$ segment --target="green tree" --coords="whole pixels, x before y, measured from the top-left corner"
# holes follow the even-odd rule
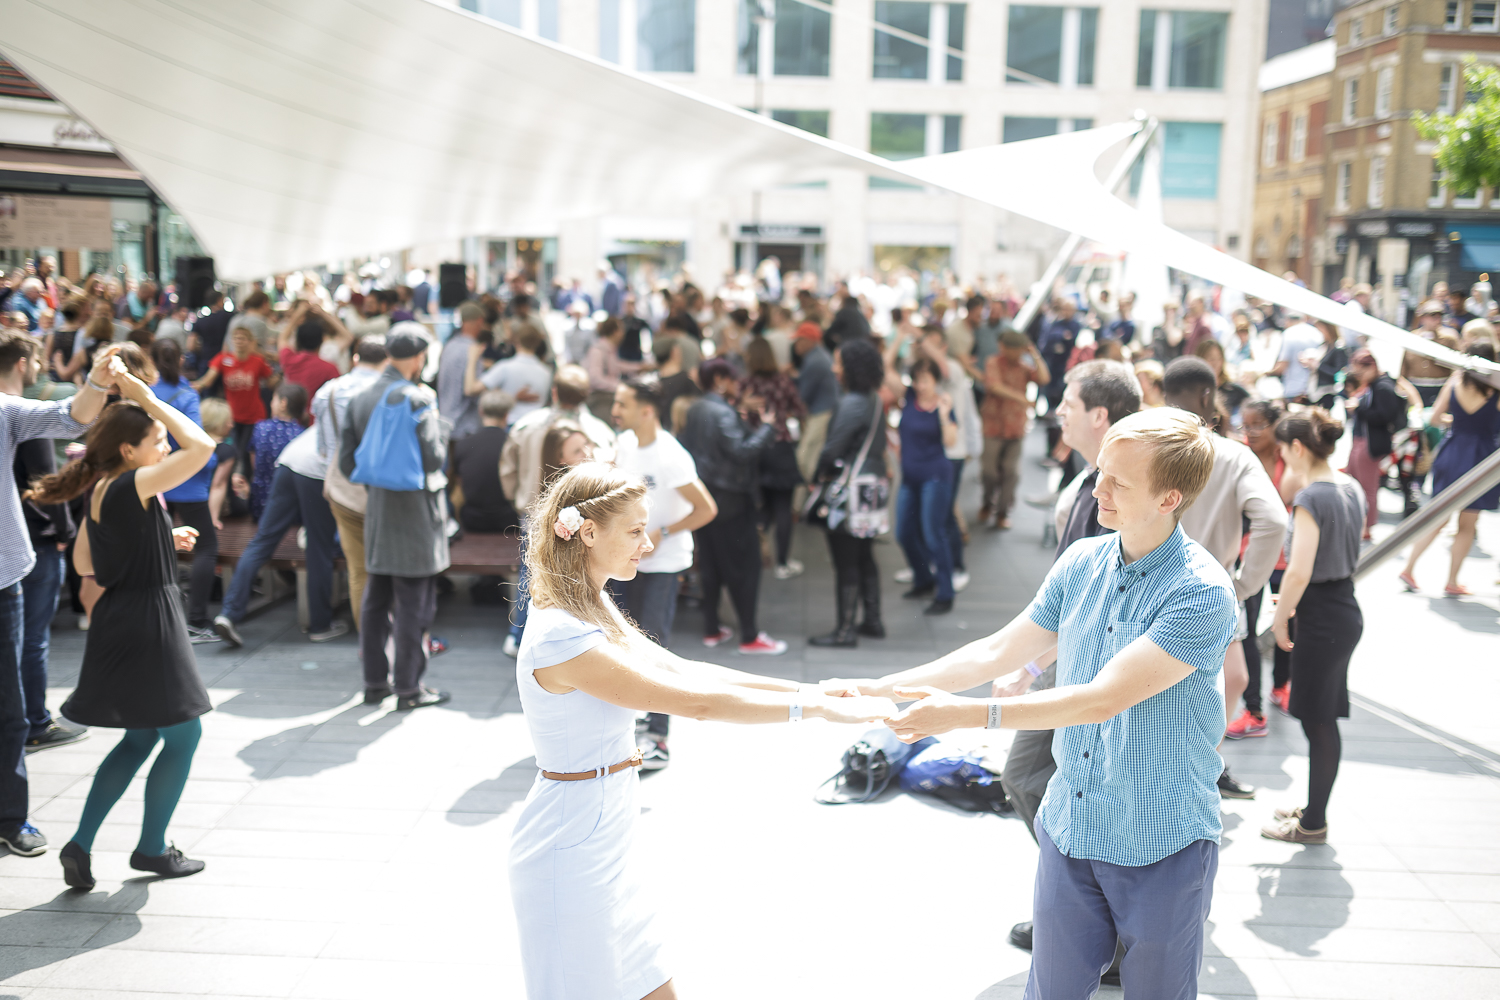
[[[1456,114],[1414,114],[1414,124],[1420,136],[1437,143],[1433,159],[1446,175],[1445,184],[1451,191],[1472,192],[1483,186],[1500,192],[1500,69],[1468,59],[1465,64],[1463,76],[1466,89]]]

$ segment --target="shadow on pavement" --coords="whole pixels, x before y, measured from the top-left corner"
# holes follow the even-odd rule
[[[535,756],[517,762],[505,768],[498,777],[480,782],[463,793],[446,814],[447,822],[461,826],[479,826],[491,821],[525,799],[536,778],[537,772]]]
[[[360,752],[400,724],[406,717],[406,713],[394,712],[386,714],[376,724],[358,725],[360,719],[384,709],[362,705],[353,706],[323,722],[307,724],[256,740],[241,749],[236,756],[253,768],[251,777],[257,780],[286,777],[307,777],[356,761]],[[312,740],[313,734],[328,729],[339,738]]]
[[[1258,938],[1303,957],[1318,957],[1321,953],[1315,946],[1324,938],[1347,923],[1354,889],[1342,875],[1343,867],[1334,861],[1337,853],[1330,845],[1306,846],[1296,860],[1285,864],[1260,864],[1253,866],[1259,873],[1257,890],[1261,903],[1261,913],[1243,922]],[[1317,852],[1320,867],[1307,867],[1294,863],[1309,852]],[[1309,897],[1318,897],[1317,917],[1310,917]]]

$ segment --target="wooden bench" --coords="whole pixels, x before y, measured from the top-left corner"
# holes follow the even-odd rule
[[[309,621],[307,594],[306,553],[297,543],[299,527],[294,525],[285,535],[260,573],[260,594],[253,594],[245,612],[252,615],[296,592],[299,624],[306,629]],[[517,568],[520,562],[520,540],[516,534],[466,534],[450,544],[450,573],[503,576]],[[248,518],[230,518],[218,532],[218,564],[226,568],[223,583],[226,588],[235,568],[258,530],[255,522]],[[338,607],[348,599],[347,565],[341,554],[335,557],[334,606]],[[292,570],[296,577],[295,591],[286,585],[279,574],[280,570]],[[179,561],[191,562],[192,553],[179,553]]]

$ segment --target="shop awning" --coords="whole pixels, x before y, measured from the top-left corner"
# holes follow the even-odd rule
[[[8,9],[3,54],[109,140],[188,221],[225,275],[243,277],[470,235],[553,226],[558,220],[607,212],[671,212],[704,197],[851,170],[897,180],[926,182],[1126,250],[1147,244],[1162,263],[1425,353],[1442,351],[1391,326],[1253,267],[1140,215],[1101,187],[1094,164],[1138,128],[1130,123],[896,163],[677,88],[661,75],[638,75],[430,0],[224,0],[192,4],[159,0],[30,0]]]

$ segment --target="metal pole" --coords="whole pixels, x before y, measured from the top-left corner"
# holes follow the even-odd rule
[[[1390,535],[1364,552],[1353,575],[1356,581],[1367,575],[1416,536],[1436,524],[1442,523],[1453,511],[1462,509],[1500,482],[1500,450],[1497,450],[1413,515],[1402,521]]]
[[[1018,330],[1025,331],[1045,301],[1050,297],[1053,284],[1076,250],[1082,239],[1080,234],[1070,234],[1051,262],[1011,324]],[[1148,143],[1154,135],[1158,123],[1156,117],[1146,117],[1131,144],[1112,169],[1105,182],[1105,189],[1112,194],[1145,151]]]

